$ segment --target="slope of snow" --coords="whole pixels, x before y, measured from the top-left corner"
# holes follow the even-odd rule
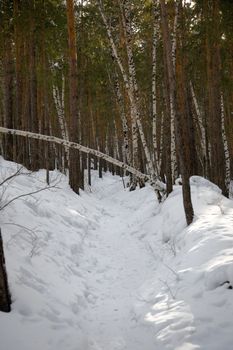
[[[192,177],[192,195],[196,216],[193,224],[186,228],[182,204],[181,188],[177,186],[174,191],[164,203],[159,205],[151,188],[147,187],[133,192],[124,190],[120,177],[105,174],[103,180],[97,178],[97,174],[93,173],[93,187],[77,196],[69,188],[66,177],[56,172],[51,172],[51,182],[55,187],[14,201],[1,211],[0,224],[3,234],[7,267],[13,302],[11,314],[0,313],[0,350],[155,350],[191,350],[195,349],[212,350],[231,350],[233,341],[232,324],[233,302],[233,202],[223,197],[216,186],[199,177]],[[19,175],[0,187],[1,193],[1,207],[15,196],[35,191],[45,186],[45,171],[41,171],[30,175]],[[0,159],[1,179],[6,178],[20,166]]]

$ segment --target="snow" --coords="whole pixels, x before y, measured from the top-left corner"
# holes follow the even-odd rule
[[[152,189],[148,186],[130,193],[123,187],[121,179],[108,173],[98,180],[97,173],[93,171],[93,186],[78,196],[70,189],[66,177],[55,170],[49,174],[53,188],[15,200],[1,211],[0,224],[2,229],[9,283],[13,301],[11,313],[0,313],[0,350],[155,350],[187,350],[202,349],[209,350],[232,350],[233,274],[233,202],[223,197],[219,188],[203,178],[196,176],[191,179],[195,219],[193,224],[186,228],[182,202],[181,187],[177,185],[174,190],[162,204],[158,204]],[[1,186],[1,207],[14,197],[46,187],[44,170],[28,175],[20,175]],[[4,161],[1,157],[0,162],[1,181],[20,168],[16,163]]]

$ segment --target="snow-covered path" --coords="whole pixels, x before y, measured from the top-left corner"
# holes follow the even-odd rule
[[[193,176],[191,180],[195,219],[193,224],[186,228],[181,186],[176,186],[167,199],[160,206],[156,201],[154,192],[149,186],[132,192],[123,189],[120,177],[104,174],[104,179],[99,179],[97,173],[93,172],[93,186],[78,196],[69,188],[67,177],[54,170],[51,174],[51,182],[59,187],[14,201],[1,212],[0,225],[3,235],[7,268],[12,299],[12,311],[8,314],[0,313],[0,350],[169,350],[232,350],[233,274],[233,202],[222,196],[217,186],[202,178]],[[44,170],[30,175],[20,175],[0,187],[1,204],[3,205],[16,196],[38,190],[45,185],[46,174]],[[19,165],[0,159],[1,180],[15,172]]]
[[[103,188],[101,192],[96,193],[97,199],[102,214],[99,218],[99,224],[98,231],[94,231],[86,237],[83,253],[83,261],[80,262],[80,267],[88,268],[86,276],[86,281],[88,306],[84,310],[82,327],[84,336],[83,349],[114,349],[140,350],[143,348],[150,350],[154,349],[155,341],[153,330],[149,325],[138,322],[137,316],[134,310],[135,304],[140,300],[139,289],[145,281],[152,278],[155,264],[155,262],[148,252],[144,243],[135,238],[134,233],[139,231],[137,224],[131,225],[130,216],[132,215],[131,208],[127,206],[127,198],[119,200],[114,192],[116,185],[111,182],[108,187]]]

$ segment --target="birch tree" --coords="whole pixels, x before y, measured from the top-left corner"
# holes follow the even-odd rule
[[[122,148],[123,157],[123,161],[128,164],[132,164],[131,163],[129,148],[129,131],[127,118],[124,103],[124,99],[121,91],[119,77],[118,73],[116,69],[114,69],[113,80],[113,82],[111,78],[109,73],[110,84],[114,87],[114,93],[119,111],[121,121],[122,125],[123,135],[123,140],[124,140]]]
[[[130,19],[130,5],[128,1],[119,2],[121,13],[123,29],[125,34],[126,42],[126,48],[128,63],[129,77],[124,68],[112,35],[111,29],[109,25],[106,17],[104,11],[103,5],[101,0],[98,1],[99,6],[99,10],[106,28],[109,40],[112,50],[112,52],[121,72],[125,85],[126,90],[129,98],[130,104],[131,113],[132,127],[133,148],[136,147],[136,138],[137,126],[141,140],[146,159],[149,172],[153,178],[159,175],[155,173],[151,156],[147,143],[143,129],[140,112],[139,101],[139,91],[136,77],[136,73],[132,49],[132,35]],[[133,164],[135,165],[136,160],[135,158],[135,163],[133,159]]]
[[[160,174],[161,168],[161,157],[159,153],[157,137],[157,122],[158,124],[157,118],[158,120],[157,111],[157,98],[156,89],[157,81],[156,83],[157,63],[157,46],[159,31],[158,20],[159,22],[158,13],[158,1],[156,0],[155,1],[153,5],[153,17],[154,22],[153,27],[153,32],[152,53],[152,134],[153,148],[155,160],[155,164],[154,164],[156,171],[157,174]]]

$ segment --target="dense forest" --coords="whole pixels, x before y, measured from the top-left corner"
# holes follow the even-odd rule
[[[0,0],[0,350],[220,350],[232,350],[233,272],[233,0]]]
[[[184,204],[187,223],[191,223],[193,218],[189,179],[193,175],[199,175],[209,179],[220,187],[224,196],[233,196],[233,4],[231,0],[198,0],[194,1],[170,0],[92,0],[88,1],[58,0],[2,0],[0,4],[0,122],[2,127],[52,136],[97,150],[112,158],[104,157],[70,148],[66,145],[9,134],[1,134],[1,153],[5,158],[25,165],[28,169],[35,170],[42,168],[49,170],[57,168],[63,172],[69,170],[70,186],[78,193],[80,188],[84,189],[84,170],[89,168],[89,183],[91,182],[90,168],[99,169],[99,175],[108,170],[122,175],[124,167],[113,161],[112,157],[146,175],[157,192],[158,199],[172,192],[174,183],[182,183]],[[130,190],[136,189],[137,184],[144,186],[143,179],[134,172],[130,178]]]

